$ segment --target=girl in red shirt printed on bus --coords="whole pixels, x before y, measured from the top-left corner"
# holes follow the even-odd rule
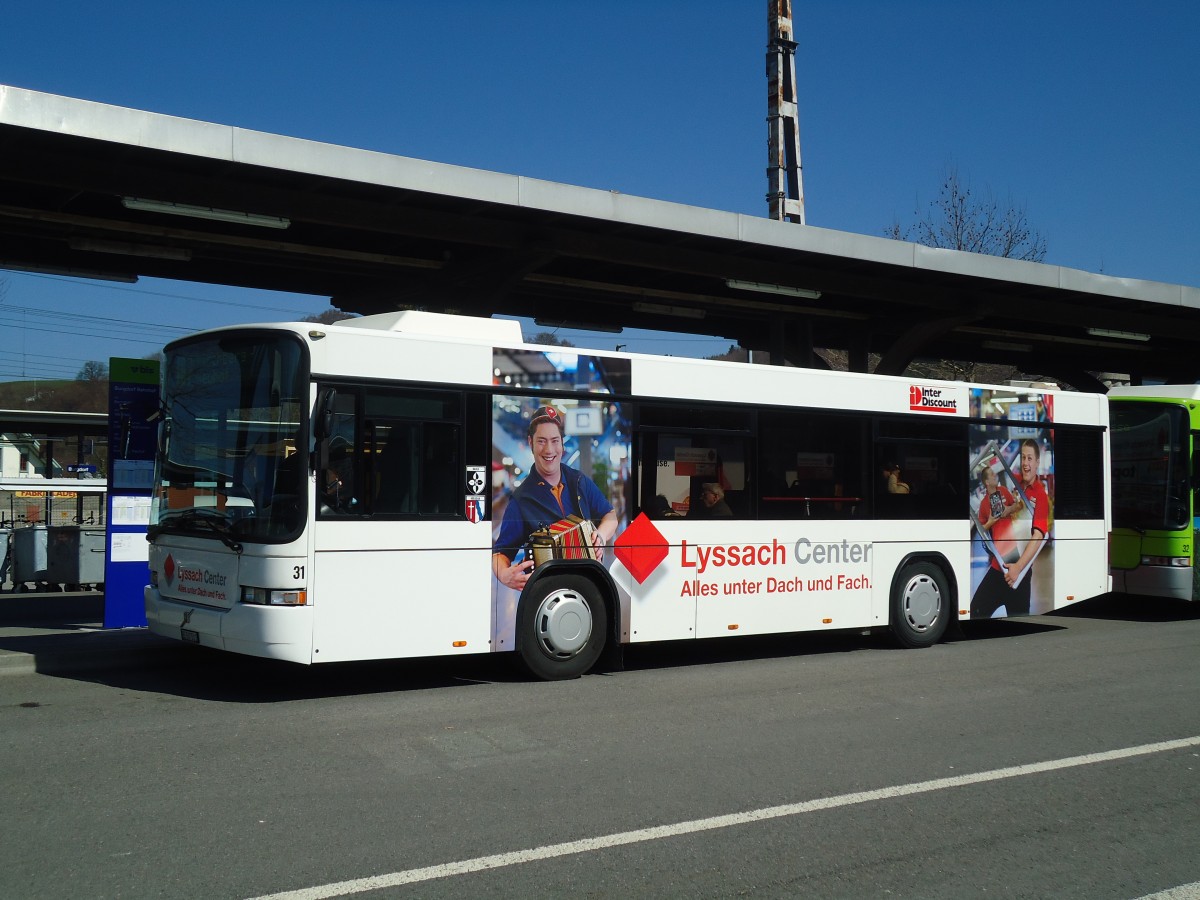
[[[980,527],[989,534],[998,555],[1006,559],[1010,557],[1016,547],[1013,539],[1010,517],[1022,508],[1020,502],[1014,499],[1008,489],[999,484],[998,474],[988,465],[980,476],[985,495],[979,507],[978,520]],[[993,568],[1000,569],[994,554],[990,561]]]

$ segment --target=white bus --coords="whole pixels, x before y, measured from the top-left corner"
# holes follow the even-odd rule
[[[409,311],[322,325],[296,323],[215,329],[172,343],[165,350],[162,423],[150,531],[151,584],[145,590],[146,617],[154,633],[215,648],[304,663],[512,651],[539,678],[573,678],[602,663],[616,666],[627,643],[835,629],[888,629],[904,647],[935,644],[953,619],[1046,612],[1108,590],[1107,404],[1097,395],[523,345],[518,323]]]

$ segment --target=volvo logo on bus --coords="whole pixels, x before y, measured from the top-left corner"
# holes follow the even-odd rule
[[[911,385],[910,390],[910,411],[917,412],[930,412],[956,414],[959,407],[958,391],[952,388]]]

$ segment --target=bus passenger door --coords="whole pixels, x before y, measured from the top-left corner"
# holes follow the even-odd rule
[[[491,567],[490,556],[491,530],[482,515],[471,516],[466,502],[469,463],[481,468],[486,462],[486,444],[476,438],[486,423],[469,425],[466,413],[478,398],[456,391],[412,389],[395,386],[338,386],[339,434],[346,436],[351,458],[339,471],[343,495],[337,505],[321,498],[316,511],[313,597],[315,606],[314,660],[371,659],[489,651]],[[318,472],[318,492],[330,473]],[[330,467],[339,459],[331,452]]]

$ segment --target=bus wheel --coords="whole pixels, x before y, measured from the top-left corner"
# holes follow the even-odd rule
[[[562,575],[546,577],[537,583],[530,596],[523,599],[518,616],[519,652],[523,664],[534,676],[548,680],[577,678],[587,672],[597,661],[604,647],[607,629],[606,610],[594,587],[587,579],[577,576]]]
[[[937,565],[927,562],[915,562],[905,567],[894,582],[891,609],[891,632],[902,647],[915,648],[931,646],[939,641],[945,632],[949,619],[949,593],[942,570]]]

